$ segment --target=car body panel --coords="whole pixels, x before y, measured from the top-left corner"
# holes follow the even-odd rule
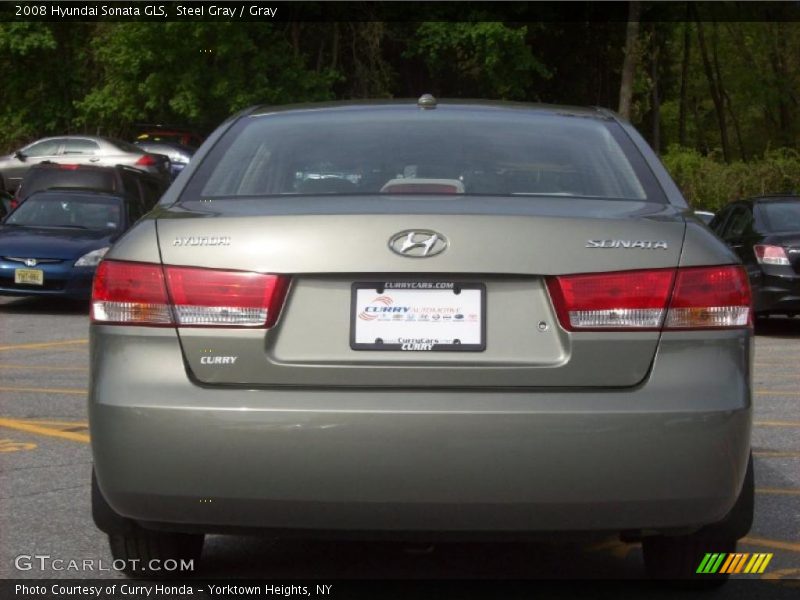
[[[123,331],[114,326],[93,326],[91,336],[92,382],[89,401],[91,435],[99,484],[111,506],[121,514],[142,521],[203,524],[209,528],[235,526],[275,529],[453,530],[557,530],[663,528],[697,525],[722,519],[741,489],[747,462],[752,407],[748,379],[741,376],[741,365],[751,361],[752,344],[746,331],[706,334],[665,334],[651,376],[636,390],[422,391],[397,387],[391,390],[257,389],[249,386],[220,389],[196,384],[186,378],[180,345],[173,329],[137,328]],[[708,368],[720,376],[708,378]]]

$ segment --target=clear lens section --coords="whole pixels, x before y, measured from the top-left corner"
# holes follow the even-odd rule
[[[94,321],[101,322],[136,324],[170,324],[172,320],[169,306],[165,304],[158,304],[108,301],[94,301],[92,305],[92,316]]]
[[[76,261],[74,266],[79,267],[94,267],[98,265],[110,247],[104,247],[90,252],[82,256]]]
[[[610,310],[590,310],[570,311],[569,315],[572,328],[659,328],[662,322],[664,310],[660,309],[614,309]]]
[[[205,325],[257,327],[264,326],[267,320],[268,312],[267,308],[217,307],[212,307],[181,305],[174,306],[178,325]]]
[[[674,308],[669,311],[666,322],[666,329],[688,328],[729,327],[743,327],[749,324],[749,306],[722,306],[720,307],[686,308]]]
[[[756,258],[759,264],[780,265],[789,265],[790,263],[783,247],[770,245],[755,245],[754,250]]]

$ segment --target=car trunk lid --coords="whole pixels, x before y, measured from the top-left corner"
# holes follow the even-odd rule
[[[201,383],[251,386],[500,387],[623,387],[634,386],[646,376],[658,345],[659,331],[567,332],[560,326],[545,283],[548,276],[628,270],[674,268],[678,266],[685,224],[677,210],[661,203],[541,198],[430,198],[303,198],[192,202],[159,212],[157,224],[163,263],[170,265],[282,274],[292,281],[276,325],[270,329],[178,327],[188,371]],[[484,326],[482,347],[468,351],[415,352],[354,349],[352,337],[356,323],[354,294],[373,283],[378,298],[384,285],[400,282],[453,285],[482,291],[483,308],[470,308]],[[404,256],[392,251],[388,242],[404,231],[431,231],[447,240],[446,251],[424,258]]]

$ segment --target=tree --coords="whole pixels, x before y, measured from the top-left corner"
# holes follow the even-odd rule
[[[638,57],[638,43],[639,23],[641,12],[641,3],[637,0],[630,0],[629,5],[629,14],[626,33],[625,56],[623,64],[620,87],[618,112],[624,119],[630,119],[631,113],[631,105],[633,94],[633,87],[637,61]]]

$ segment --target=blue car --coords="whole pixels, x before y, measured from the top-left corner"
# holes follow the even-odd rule
[[[77,300],[89,299],[95,269],[109,248],[144,211],[144,207],[137,202],[118,195],[88,191],[62,190],[48,190],[34,194],[4,219],[0,228],[0,296],[54,296]]]

